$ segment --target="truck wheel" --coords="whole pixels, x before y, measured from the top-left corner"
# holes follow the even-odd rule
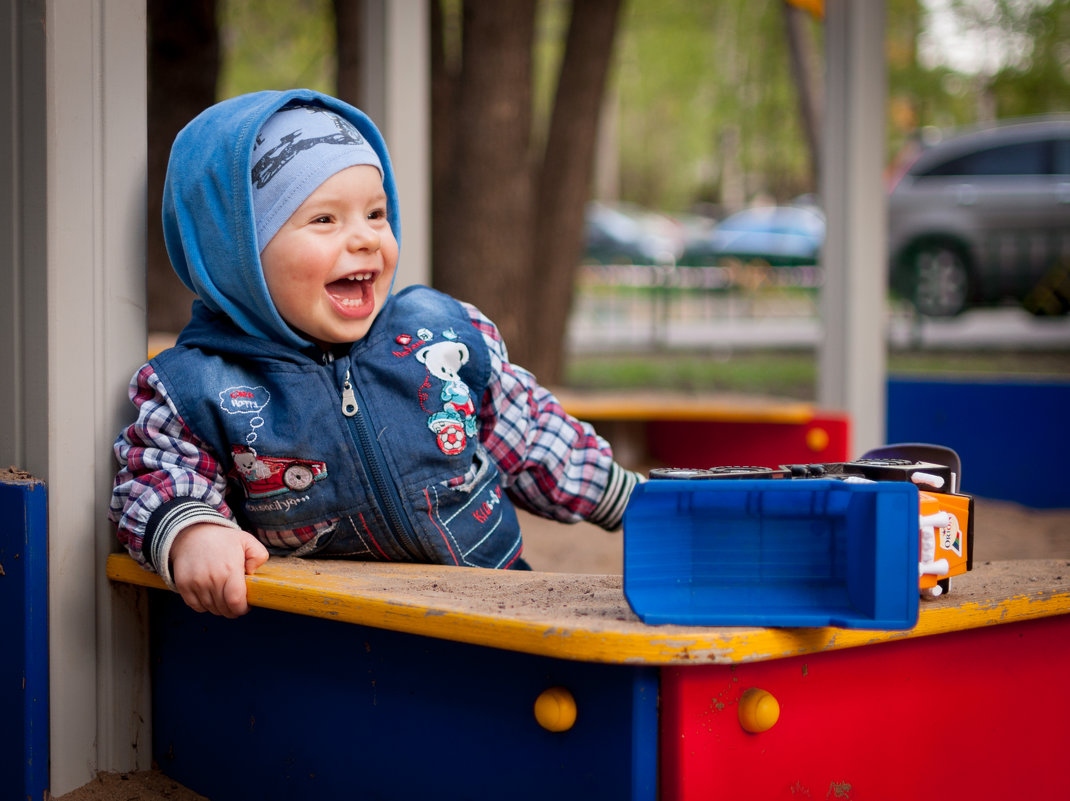
[[[905,294],[921,315],[947,318],[959,314],[967,307],[972,295],[972,284],[968,259],[962,248],[949,242],[930,240],[918,243],[909,250],[903,262],[901,283]]]

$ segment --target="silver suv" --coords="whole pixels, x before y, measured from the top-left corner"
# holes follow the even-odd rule
[[[1065,313],[1070,303],[1070,116],[1049,117],[975,130],[923,148],[888,197],[891,287],[926,316],[952,316],[972,305],[993,304],[1010,297],[1037,314]]]

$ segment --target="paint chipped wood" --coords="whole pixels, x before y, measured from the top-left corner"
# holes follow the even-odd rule
[[[951,595],[923,603],[917,626],[908,631],[849,630],[830,627],[796,628],[652,626],[642,623],[627,606],[620,575],[591,575],[492,570],[429,565],[326,561],[274,558],[247,580],[250,605],[259,607],[544,656],[607,664],[727,664],[760,661],[881,643],[1070,613],[1070,560],[1020,560],[982,564],[953,581]],[[163,589],[163,582],[126,555],[110,555],[106,571],[112,580]]]

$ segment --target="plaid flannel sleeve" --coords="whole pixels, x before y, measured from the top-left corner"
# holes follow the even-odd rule
[[[473,306],[463,303],[476,329],[480,331],[491,353],[491,379],[484,393],[479,422],[481,440],[502,473],[504,483],[512,498],[525,509],[541,516],[565,522],[586,520],[610,530],[619,529],[632,488],[642,479],[639,474],[625,469],[615,462],[610,446],[591,426],[568,415],[553,394],[539,384],[531,373],[509,361],[506,347],[495,325]]]
[[[173,586],[169,568],[169,552],[175,538],[182,529],[199,522],[209,522],[237,528],[224,498],[226,480],[217,461],[208,448],[195,437],[185,424],[152,366],[146,363],[133,377],[129,390],[130,399],[138,409],[138,419],[120,433],[113,447],[120,467],[114,482],[108,518],[117,525],[119,539],[134,558],[147,568],[159,573],[169,586]]]

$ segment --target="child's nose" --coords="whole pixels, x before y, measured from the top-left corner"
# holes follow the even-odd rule
[[[348,247],[351,251],[368,250],[374,251],[379,249],[380,245],[380,238],[379,234],[373,227],[362,221],[353,226],[348,239]]]

